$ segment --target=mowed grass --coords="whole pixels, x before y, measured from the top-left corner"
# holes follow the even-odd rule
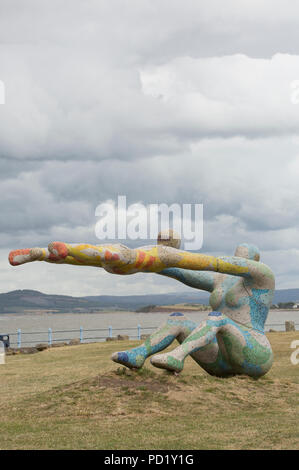
[[[6,364],[0,366],[1,389],[0,400],[1,449],[151,449],[299,449],[299,366],[291,365],[290,356],[293,351],[290,347],[291,342],[299,338],[299,332],[268,334],[276,359],[272,369],[263,379],[255,380],[242,376],[226,379],[221,379],[209,376],[190,357],[186,361],[184,371],[178,376],[153,368],[147,359],[145,368],[136,373],[118,366],[109,359],[112,352],[136,346],[138,341],[118,341],[49,349],[38,354],[9,356]]]

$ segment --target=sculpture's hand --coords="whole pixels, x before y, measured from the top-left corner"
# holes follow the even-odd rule
[[[29,249],[22,249],[11,251],[9,254],[9,261],[12,266],[16,266],[30,262],[44,259],[45,257],[45,249],[39,248],[33,248]]]
[[[55,242],[50,244],[48,248],[30,248],[15,250],[11,251],[8,258],[11,265],[14,266],[18,266],[29,262],[38,261],[45,261],[50,263],[61,264],[84,265],[85,263],[71,256],[67,247],[67,244],[60,242]],[[95,265],[92,262],[91,265]]]

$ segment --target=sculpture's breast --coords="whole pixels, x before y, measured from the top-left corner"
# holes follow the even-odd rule
[[[241,280],[233,276],[225,276],[221,282],[217,286],[212,293],[210,297],[210,304],[214,311],[223,308],[235,309],[244,305],[244,301],[246,302],[248,295],[244,290],[243,284]]]
[[[244,297],[244,293],[243,290],[240,285],[235,285],[227,291],[224,298],[225,304],[228,307],[235,308],[242,305],[242,300],[240,300]]]

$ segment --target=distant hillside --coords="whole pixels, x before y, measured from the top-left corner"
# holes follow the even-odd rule
[[[49,295],[33,290],[18,290],[0,294],[0,313],[22,313],[37,310],[51,311],[56,313],[73,312],[92,312],[106,309],[135,310],[148,305],[167,305],[189,303],[195,303],[208,304],[209,294],[201,291],[177,292],[166,294],[123,296],[114,296],[102,295],[98,296],[76,297],[61,295]],[[299,289],[286,289],[282,290],[277,290],[274,297],[273,303],[286,302],[294,302],[299,301]]]
[[[178,292],[166,294],[121,296],[90,296],[84,298],[104,307],[118,307],[136,310],[134,309],[149,305],[167,305],[179,303],[191,303],[193,302],[205,304],[209,304],[209,294],[204,292],[194,292]]]
[[[296,289],[286,289],[276,290],[273,301],[274,304],[277,304],[281,302],[283,303],[286,302],[298,302],[299,304],[299,289],[294,288]]]
[[[192,292],[151,295],[121,296],[100,296],[78,297],[59,295],[49,295],[33,290],[17,290],[6,293],[0,294],[0,313],[20,313],[28,311],[37,310],[51,311],[59,313],[68,312],[92,312],[107,309],[112,309],[135,310],[148,304],[167,305],[180,302],[185,303],[194,302],[207,304],[209,296],[205,293]]]
[[[43,310],[74,311],[83,309],[84,310],[94,305],[84,298],[77,298],[69,296],[57,295],[47,295],[37,291],[31,290],[17,290],[6,293],[0,295],[0,313],[5,313],[16,312],[14,313],[22,312],[26,310]]]

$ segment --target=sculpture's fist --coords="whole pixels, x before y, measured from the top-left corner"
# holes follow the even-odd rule
[[[43,250],[40,248],[34,248],[28,249],[22,249],[11,251],[8,258],[11,265],[13,266],[17,266],[25,263],[42,259],[43,255]]]

